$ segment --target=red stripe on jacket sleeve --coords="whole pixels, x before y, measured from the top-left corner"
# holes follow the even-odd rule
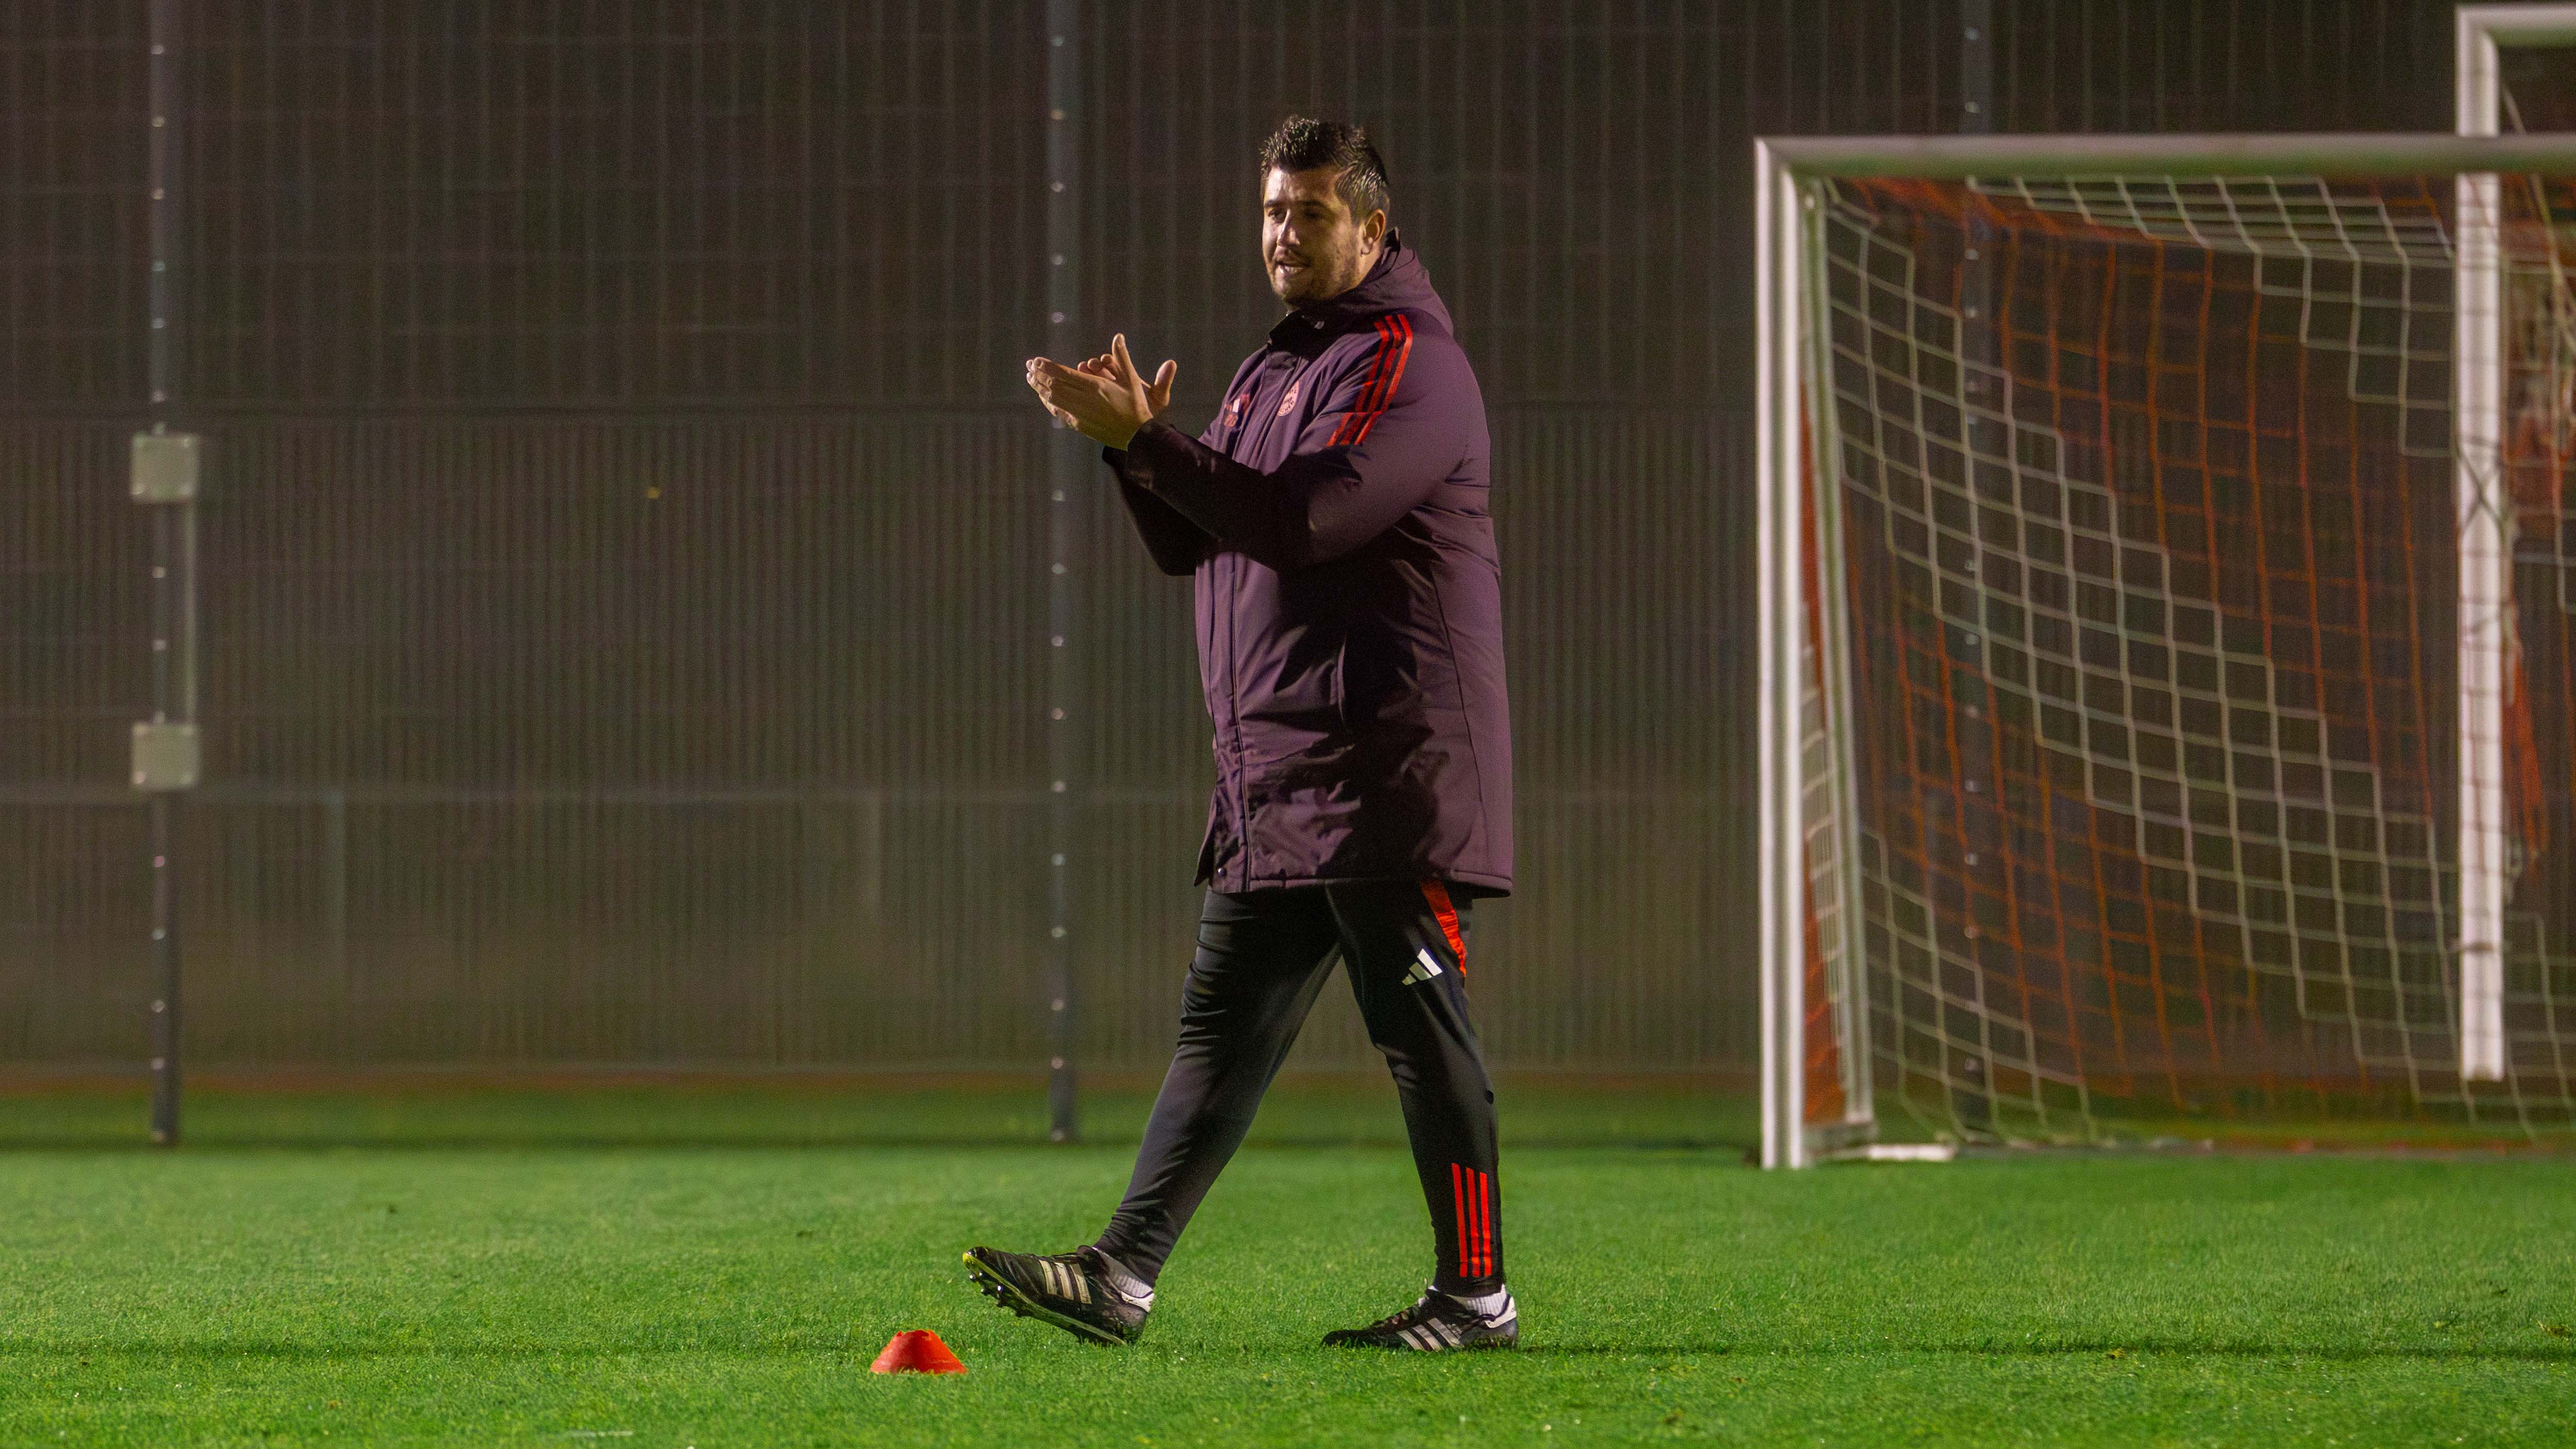
[[[1375,325],[1379,339],[1372,346],[1361,395],[1361,403],[1345,414],[1337,424],[1334,432],[1327,441],[1327,446],[1337,446],[1347,442],[1353,419],[1363,408],[1366,397],[1374,390],[1386,366],[1389,349],[1384,319],[1380,319]]]
[[[1389,318],[1380,318],[1373,324],[1379,339],[1372,349],[1368,372],[1358,401],[1350,412],[1346,413],[1327,442],[1327,446],[1338,446],[1351,441],[1351,432],[1357,421],[1367,412],[1369,401],[1382,382],[1394,350]]]
[[[1353,445],[1363,442],[1376,418],[1383,414],[1400,382],[1409,353],[1412,339],[1412,330],[1409,320],[1398,314],[1393,319],[1398,335],[1393,354],[1393,364],[1371,408],[1351,415],[1357,426],[1347,441]]]
[[[1368,383],[1360,387],[1359,405],[1342,414],[1342,423],[1327,440],[1329,448],[1368,439],[1368,429],[1386,410],[1386,404],[1396,396],[1396,384],[1404,380],[1404,360],[1414,353],[1414,323],[1400,311],[1378,320],[1378,346],[1368,369]]]
[[[1382,365],[1377,371],[1370,388],[1365,389],[1355,412],[1367,414],[1384,408],[1392,368]],[[1392,314],[1380,320],[1379,327],[1385,342],[1385,360],[1391,361],[1400,355],[1400,344],[1407,324],[1400,314]]]

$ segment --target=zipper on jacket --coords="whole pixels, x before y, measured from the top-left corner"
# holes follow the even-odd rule
[[[1224,642],[1227,715],[1224,733],[1231,758],[1230,764],[1236,784],[1237,890],[1252,888],[1253,827],[1242,733],[1237,624],[1239,609],[1241,558],[1235,551],[1220,550],[1218,557],[1222,564],[1224,583]],[[1277,401],[1265,401],[1258,372],[1251,389],[1251,405],[1263,414],[1254,420],[1249,443],[1241,443],[1241,430],[1234,435],[1240,450],[1228,453],[1237,461],[1260,455],[1281,414]],[[1260,373],[1274,371],[1276,359],[1287,359],[1291,383],[1303,375],[1292,354],[1270,349],[1274,357],[1263,362]]]
[[[1238,859],[1242,889],[1251,889],[1254,880],[1252,812],[1248,788],[1249,769],[1244,763],[1235,631],[1242,559],[1227,567],[1226,613],[1228,712],[1237,780],[1237,819],[1239,823]],[[1259,371],[1268,372],[1284,360],[1285,387],[1300,388],[1332,345],[1328,339],[1324,350],[1309,359],[1266,343],[1267,358]],[[1260,403],[1262,387],[1256,379],[1251,396],[1262,412],[1243,453],[1261,457],[1270,435],[1285,416],[1278,400]],[[1241,453],[1228,455],[1243,462]]]

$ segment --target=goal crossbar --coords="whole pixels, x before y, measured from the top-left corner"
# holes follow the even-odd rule
[[[1759,167],[1799,180],[1907,177],[1933,179],[2012,176],[2041,179],[2177,176],[2238,177],[2291,174],[2365,178],[2489,171],[2576,173],[2576,133],[2482,136],[2430,133],[2149,134],[2089,134],[1848,136],[1773,137],[1755,142]]]
[[[1813,762],[1803,757],[1802,688],[1818,652],[1830,670],[1843,664],[1839,588],[1806,597],[1806,550],[1833,555],[1832,518],[1820,516],[1812,538],[1804,521],[1805,398],[1817,385],[1819,364],[1807,333],[1819,280],[1808,266],[1815,226],[1811,182],[1868,178],[2076,180],[2301,177],[2359,180],[2456,175],[2465,201],[2506,173],[2576,176],[2576,134],[2283,134],[1848,136],[1757,140],[1757,534],[1761,980],[1764,1165],[1797,1168],[1875,1128],[1867,1092],[1847,1094],[1842,1122],[1809,1122],[1805,1092],[1810,864],[1807,801]],[[2504,564],[2495,520],[2502,356],[2496,239],[2463,226],[2453,392],[2459,435],[2455,486],[2463,522],[2463,605],[2492,604]],[[2500,804],[2472,794],[2494,788],[2493,766],[2463,749],[2462,956],[2497,956],[2496,920],[2478,905],[2502,900]],[[2501,1033],[2471,986],[2464,1007],[2462,1077],[2501,1076]],[[2472,8],[2532,11],[2531,24],[2515,36],[2486,36],[2484,55],[2491,75],[2494,45],[2576,39],[2576,6]],[[2471,643],[2463,628],[2463,698],[2494,691],[2496,640]],[[1853,857],[1856,841],[1830,841],[1837,863]],[[2494,131],[2492,85],[2486,90],[2485,130]],[[1847,781],[1847,768],[1818,772]]]

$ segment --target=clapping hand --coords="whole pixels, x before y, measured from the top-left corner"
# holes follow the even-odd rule
[[[1109,352],[1069,367],[1040,356],[1027,361],[1027,382],[1052,416],[1110,448],[1124,449],[1140,427],[1169,406],[1178,363],[1167,359],[1149,383],[1130,358],[1123,334],[1117,334]]]

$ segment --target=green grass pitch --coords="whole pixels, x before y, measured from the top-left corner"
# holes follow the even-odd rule
[[[628,1088],[595,1091],[201,1096],[182,1152],[120,1147],[140,1113],[131,1096],[0,1095],[0,1445],[1307,1445],[1685,1443],[1752,1445],[2571,1445],[2576,1432],[2576,1159],[2528,1155],[2013,1155],[1949,1163],[1760,1174],[1741,1165],[1742,1106],[1670,1094],[1505,1087],[1507,1246],[1525,1329],[1521,1352],[1420,1358],[1320,1350],[1318,1335],[1409,1302],[1428,1266],[1424,1216],[1383,1085],[1287,1094],[1217,1189],[1168,1272],[1144,1343],[1107,1350],[996,1311],[966,1284],[957,1253],[972,1242],[1057,1250],[1092,1234],[1125,1181],[1142,1095],[1100,1100],[1089,1145],[1029,1145],[1038,1105],[1026,1092],[726,1093]],[[935,1328],[971,1367],[956,1378],[872,1376],[866,1365],[891,1333]]]

